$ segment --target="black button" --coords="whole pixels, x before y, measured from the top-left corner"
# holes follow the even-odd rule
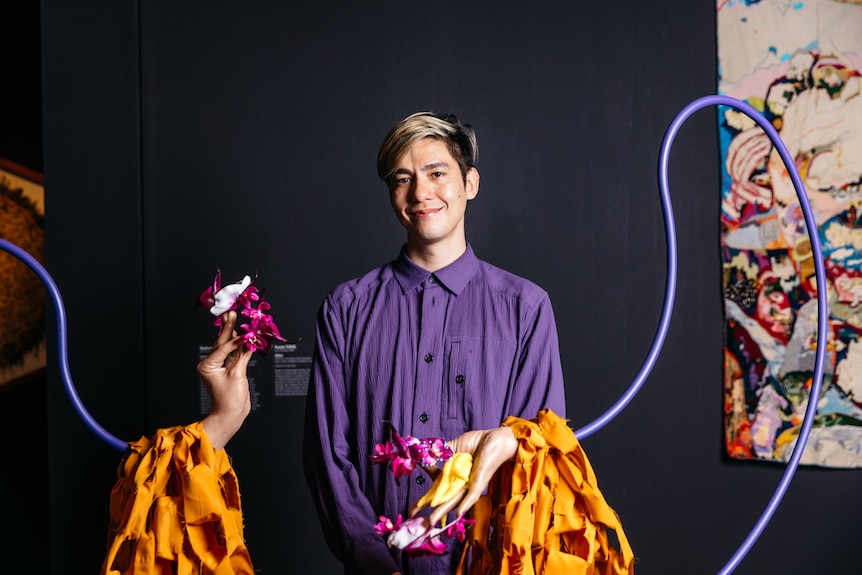
[[[433,355],[431,354],[427,354],[424,356],[424,360],[426,363],[430,363],[433,359]]]
[[[424,484],[425,480],[425,476],[423,475],[418,475],[416,479],[416,483],[420,485]]]
[[[437,280],[436,276],[432,275],[429,278],[429,283],[433,283],[432,284],[437,282]]]
[[[426,423],[427,422],[429,418],[427,414],[428,413],[422,413],[419,417],[419,418],[422,423]]]
[[[461,375],[457,375],[455,379],[456,383],[461,384],[465,382],[465,376]]]

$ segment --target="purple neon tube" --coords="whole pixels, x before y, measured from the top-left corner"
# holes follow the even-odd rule
[[[800,202],[812,246],[818,289],[818,315],[817,342],[826,341],[828,311],[825,269],[815,219],[800,176],[793,160],[777,131],[765,117],[745,102],[726,96],[714,95],[700,98],[687,105],[672,121],[664,137],[659,158],[659,185],[665,223],[667,247],[667,269],[665,298],[657,332],[646,359],[634,380],[619,399],[604,413],[587,425],[575,430],[575,435],[581,440],[601,429],[618,415],[640,390],[653,368],[666,338],[670,323],[675,296],[677,275],[677,239],[668,182],[669,155],[673,141],[681,126],[690,116],[704,107],[724,105],[735,108],[747,114],[766,132],[786,166]],[[75,410],[84,422],[100,439],[120,450],[126,451],[128,444],[109,433],[89,414],[78,395],[69,370],[65,310],[60,292],[52,278],[41,264],[28,253],[13,243],[0,239],[0,248],[17,257],[32,269],[46,286],[55,308],[58,333],[58,360],[64,387]],[[809,400],[797,442],[776,490],[751,532],[721,571],[720,575],[731,573],[739,564],[754,544],[773,515],[785,493],[797,469],[813,425],[817,402]],[[817,345],[814,378],[809,397],[819,398],[823,379],[826,345]]]
[[[828,305],[825,270],[816,222],[802,181],[794,161],[777,131],[761,113],[746,103],[728,96],[714,95],[700,98],[687,105],[672,121],[664,137],[659,158],[659,183],[667,240],[667,260],[666,291],[658,329],[646,359],[636,377],[624,393],[611,408],[587,425],[575,431],[577,438],[583,439],[602,428],[620,413],[640,390],[654,366],[667,334],[671,318],[676,288],[677,270],[677,239],[668,182],[669,155],[673,141],[681,126],[692,114],[705,107],[722,105],[736,108],[751,117],[767,134],[786,166],[802,208],[814,256],[818,306],[817,342],[827,342]],[[723,575],[730,573],[737,567],[756,541],[773,515],[785,493],[797,469],[812,428],[823,380],[826,345],[817,345],[814,375],[809,401],[797,441],[782,477],[770,501],[746,539],[719,573]]]
[[[98,437],[117,449],[125,451],[128,447],[128,443],[117,438],[104,429],[90,414],[79,397],[69,369],[68,360],[67,332],[65,310],[61,294],[54,280],[41,264],[31,255],[18,246],[0,238],[0,249],[8,252],[15,256],[33,270],[45,285],[54,305],[58,332],[57,347],[57,358],[65,390],[75,410],[84,422]]]

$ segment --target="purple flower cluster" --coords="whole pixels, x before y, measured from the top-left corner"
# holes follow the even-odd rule
[[[251,276],[245,276],[241,281],[221,287],[221,270],[218,268],[213,283],[198,297],[196,304],[207,308],[216,318],[213,325],[222,327],[221,315],[226,312],[237,311],[251,321],[238,327],[244,332],[241,336],[244,347],[250,351],[259,351],[262,355],[270,351],[275,341],[285,342],[287,341],[280,333],[271,315],[267,313],[271,307],[264,299],[264,292],[256,287]]]
[[[426,467],[440,462],[444,462],[452,457],[454,451],[440,438],[427,438],[421,439],[408,435],[403,437],[398,434],[394,427],[390,426],[392,439],[382,444],[375,445],[374,453],[369,456],[374,464],[389,462],[397,482],[402,476],[411,474],[417,466]]]

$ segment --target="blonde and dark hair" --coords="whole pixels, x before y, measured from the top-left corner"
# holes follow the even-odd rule
[[[434,112],[418,112],[407,117],[393,127],[385,137],[378,154],[377,169],[380,179],[387,182],[397,169],[398,164],[407,150],[414,142],[426,138],[431,138],[443,141],[458,164],[463,178],[466,180],[466,175],[469,169],[475,167],[478,157],[478,148],[475,132],[470,125],[461,123],[454,114],[438,114]]]

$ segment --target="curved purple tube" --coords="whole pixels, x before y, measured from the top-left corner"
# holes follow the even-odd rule
[[[671,145],[682,124],[695,112],[705,107],[716,105],[730,106],[747,114],[766,132],[787,168],[800,202],[813,250],[818,291],[818,318],[817,341],[826,342],[828,312],[825,270],[816,222],[800,176],[793,160],[777,131],[766,118],[750,105],[728,96],[715,95],[700,98],[687,105],[670,124],[662,144],[659,163],[659,181],[667,241],[667,262],[666,291],[658,329],[646,359],[635,379],[616,403],[596,420],[574,432],[582,440],[602,428],[620,413],[640,390],[655,364],[668,332],[676,290],[677,268],[677,249],[676,234],[668,183],[668,168]],[[80,400],[69,372],[67,349],[65,311],[58,288],[43,266],[29,254],[14,244],[0,238],[0,248],[18,257],[36,273],[47,287],[55,307],[58,332],[58,357],[64,386],[75,410],[93,432],[107,443],[120,450],[127,449],[127,443],[111,435],[94,420]],[[730,560],[719,573],[723,575],[732,572],[752,547],[775,512],[794,475],[808,440],[816,412],[817,401],[809,401],[797,441],[784,473],[770,501],[746,539]],[[826,345],[817,345],[814,378],[809,397],[819,398],[823,379]]]
[[[0,239],[0,249],[10,253],[19,259],[34,271],[47,288],[55,309],[58,334],[58,362],[65,390],[75,410],[87,426],[99,437],[110,445],[124,452],[128,447],[128,443],[117,438],[105,430],[90,414],[86,409],[78,395],[70,373],[68,362],[67,337],[65,310],[60,292],[51,276],[39,262],[31,255],[13,243]]]
[[[635,379],[618,401],[607,411],[591,423],[575,431],[575,435],[581,440],[602,428],[622,411],[641,388],[652,369],[665,339],[670,321],[675,294],[677,273],[677,242],[668,182],[668,168],[671,145],[682,124],[695,112],[705,107],[716,105],[723,105],[735,108],[747,114],[766,132],[786,166],[800,202],[814,254],[818,307],[817,342],[827,342],[828,307],[825,270],[816,222],[804,187],[794,161],[777,131],[761,113],[746,103],[728,96],[714,95],[700,98],[687,105],[672,121],[666,133],[661,149],[659,161],[659,180],[667,240],[667,260],[666,293],[658,330],[647,357]],[[797,441],[784,473],[770,501],[746,539],[719,573],[723,575],[730,573],[736,568],[754,544],[773,515],[785,493],[794,475],[808,440],[815,416],[817,403],[816,399],[809,401]],[[823,380],[826,345],[817,345],[813,383],[808,398],[819,398]]]
[[[736,108],[751,117],[766,132],[779,154],[790,175],[802,209],[814,256],[818,306],[817,347],[813,381],[805,414],[797,441],[784,473],[771,499],[752,530],[741,546],[719,573],[724,574],[731,573],[745,556],[756,541],[771,518],[784,495],[797,469],[812,428],[823,381],[826,347],[828,336],[827,327],[828,315],[827,282],[817,224],[800,175],[794,161],[775,128],[765,117],[747,103],[725,96],[710,96],[694,101],[679,114],[683,117],[680,123],[689,115],[703,107],[713,105],[724,105]],[[666,168],[662,185],[667,188]],[[662,161],[666,166],[667,158],[663,152]],[[672,129],[680,124],[670,125]]]

